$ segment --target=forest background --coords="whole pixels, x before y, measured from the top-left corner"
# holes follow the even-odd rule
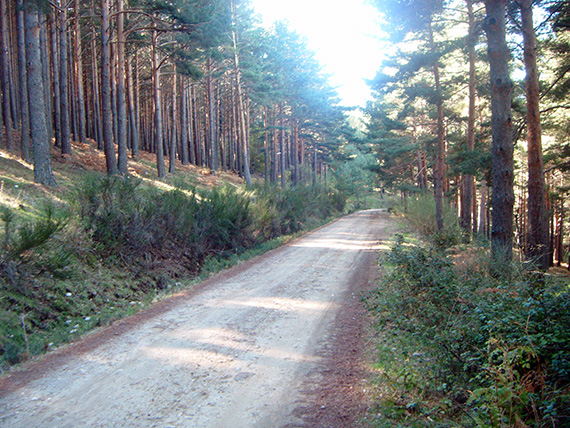
[[[562,411],[568,403],[568,290],[550,281],[550,266],[568,266],[567,213],[568,177],[568,22],[570,10],[565,1],[542,1],[371,1],[385,17],[382,27],[394,47],[370,86],[375,94],[360,116],[338,106],[338,98],[304,39],[281,22],[263,29],[247,2],[236,0],[133,0],[67,1],[17,0],[0,2],[0,78],[3,152],[2,195],[3,252],[0,258],[2,285],[2,360],[12,365],[68,339],[70,334],[107,322],[188,274],[196,274],[229,257],[365,205],[368,192],[400,194],[399,203],[387,198],[382,204],[407,215],[433,246],[412,255],[397,244],[392,258],[403,276],[418,260],[428,267],[457,265],[449,248],[462,253],[491,244],[483,260],[471,253],[483,276],[455,293],[461,277],[399,278],[393,284],[420,283],[424,288],[408,290],[407,295],[421,299],[431,286],[447,292],[433,307],[449,307],[449,318],[433,325],[434,317],[406,312],[414,306],[391,308],[405,317],[400,324],[390,320],[392,328],[410,332],[410,323],[433,339],[428,332],[454,326],[454,338],[467,347],[430,341],[419,346],[446,348],[441,360],[459,363],[438,380],[438,394],[485,426],[523,421],[539,426],[568,421]],[[426,421],[441,404],[422,414],[416,401],[396,402],[393,415]],[[520,328],[501,333],[496,316],[507,311]],[[508,398],[494,396],[499,374],[514,373],[507,381]],[[464,328],[456,327],[465,312],[484,314],[477,322],[470,318]],[[86,157],[105,160],[90,163],[102,172],[95,175],[84,172]],[[230,172],[240,177],[224,188],[213,185]],[[381,320],[390,304],[369,303]],[[212,177],[203,187],[195,172]],[[129,273],[119,280],[113,273],[119,267]],[[461,380],[448,381],[448,374],[461,371]],[[75,295],[82,295],[82,305],[69,304]],[[27,189],[35,189],[32,198],[21,194]],[[475,331],[477,337],[467,341],[467,331]],[[491,375],[476,379],[480,371]]]

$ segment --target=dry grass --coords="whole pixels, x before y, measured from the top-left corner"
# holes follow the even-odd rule
[[[105,174],[106,170],[106,163],[103,151],[97,149],[96,141],[90,140],[86,143],[72,141],[72,156],[62,155],[58,148],[52,147],[52,167],[58,186],[52,188],[40,185],[34,182],[33,165],[23,161],[17,153],[0,149],[0,204],[24,210],[33,210],[36,205],[44,200],[62,201],[85,173],[92,172]],[[233,172],[221,171],[213,175],[208,168],[191,165],[183,165],[178,159],[175,166],[176,172],[161,179],[157,179],[156,164],[156,158],[154,154],[141,151],[136,159],[129,157],[128,162],[128,170],[130,175],[141,179],[149,184],[164,188],[175,188],[177,183],[184,182],[187,186],[206,189],[210,189],[223,184],[229,184],[238,187],[243,185],[243,179]]]

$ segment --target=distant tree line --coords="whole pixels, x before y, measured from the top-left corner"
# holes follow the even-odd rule
[[[386,17],[385,26],[397,47],[371,83],[376,95],[366,110],[370,120],[367,135],[369,147],[378,156],[376,169],[385,184],[402,192],[403,197],[419,191],[434,190],[438,229],[443,229],[443,204],[450,201],[457,209],[466,239],[477,233],[491,238],[495,275],[508,274],[513,247],[521,248],[526,259],[542,269],[567,259],[568,226],[564,222],[568,189],[568,155],[567,98],[570,78],[568,30],[569,8],[564,1],[498,0],[451,2],[444,0],[378,0],[373,3]],[[511,77],[516,69],[524,73],[525,79]],[[526,144],[521,143],[526,133]]]
[[[344,118],[336,103],[336,95],[303,39],[282,23],[276,23],[272,31],[262,28],[246,0],[17,0],[0,3],[0,54],[2,135],[6,150],[20,153],[22,158],[34,164],[36,182],[54,186],[49,153],[54,145],[63,155],[73,157],[73,142],[96,144],[104,153],[108,174],[127,174],[129,161],[143,151],[155,153],[158,177],[174,172],[176,161],[210,168],[214,173],[220,169],[235,171],[251,184],[252,171],[264,174],[266,181],[283,185],[313,180],[324,167],[337,141],[336,124]]]

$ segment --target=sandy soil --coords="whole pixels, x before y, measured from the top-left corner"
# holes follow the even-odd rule
[[[149,310],[104,329],[77,343],[59,350],[0,379],[0,427],[209,427],[352,427],[366,408],[362,362],[364,313],[359,302],[361,290],[369,288],[375,271],[374,262],[388,223],[388,214],[372,210],[347,216],[281,248],[215,276],[194,290],[159,303]]]

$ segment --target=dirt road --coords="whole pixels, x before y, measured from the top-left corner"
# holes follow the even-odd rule
[[[347,308],[358,304],[358,291],[368,286],[378,246],[388,222],[386,213],[370,210],[347,216],[296,241],[208,280],[195,290],[158,304],[150,310],[105,329],[0,380],[0,427],[209,427],[286,427],[315,426],[313,406],[326,414],[327,388],[354,387],[325,381],[336,352],[358,354],[359,331],[351,331],[359,321]],[[338,371],[353,370],[340,367]]]

